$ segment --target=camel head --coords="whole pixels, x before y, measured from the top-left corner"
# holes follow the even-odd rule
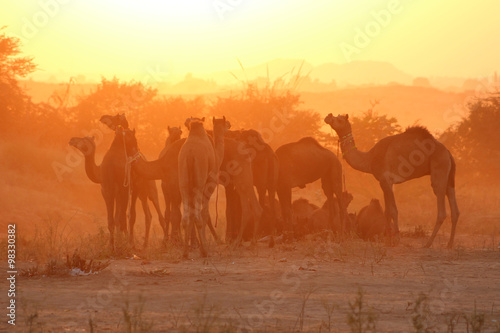
[[[230,122],[226,120],[225,116],[224,115],[222,119],[217,119],[213,116],[213,131],[214,137],[223,137],[227,131],[231,128],[231,126]]]
[[[96,149],[95,141],[94,137],[72,137],[69,142],[69,145],[74,147],[81,151],[82,152],[84,156],[89,156],[95,153],[95,147]]]
[[[177,127],[172,127],[168,126],[168,132],[171,143],[172,142],[179,140],[182,134],[181,126]]]
[[[324,119],[325,123],[329,124],[334,131],[340,136],[343,136],[349,133],[351,133],[351,125],[349,121],[349,117],[348,114],[342,115],[338,115],[337,117],[333,116],[330,112]]]
[[[239,140],[243,141],[244,142],[250,147],[252,147],[259,151],[263,150],[266,144],[261,135],[258,131],[251,129],[249,130],[242,130],[240,133]]]
[[[118,130],[119,128],[128,129],[129,125],[127,120],[125,116],[125,114],[117,114],[114,116],[108,115],[104,115],[100,118],[100,122],[104,124],[114,131]]]
[[[205,117],[201,118],[194,117],[190,116],[192,117],[187,118],[184,124],[188,130],[191,130],[191,125],[195,123],[199,123],[203,124],[205,120]]]

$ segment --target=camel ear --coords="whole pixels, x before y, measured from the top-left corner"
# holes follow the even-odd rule
[[[226,121],[226,128],[228,131],[231,127],[231,125],[229,121]]]
[[[201,118],[201,121],[204,122],[205,121],[205,117]]]
[[[170,126],[167,126],[168,131],[170,131]]]
[[[95,137],[93,136],[91,137],[92,141],[95,141]]]
[[[350,115],[346,114],[345,115],[346,120],[348,120],[349,116]]]
[[[215,120],[216,120],[214,116],[213,118],[213,124],[215,124]]]

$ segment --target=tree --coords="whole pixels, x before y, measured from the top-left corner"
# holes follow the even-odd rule
[[[468,105],[469,113],[461,122],[448,128],[442,135],[440,139],[452,152],[463,173],[471,175],[480,175],[482,179],[494,180],[498,175],[500,168],[500,131],[497,129],[500,128],[500,92],[497,91],[484,98],[479,98]]]
[[[360,116],[353,116],[351,119],[351,123],[355,139],[356,145],[360,150],[365,151],[370,149],[381,139],[388,136],[396,134],[401,132],[401,128],[398,124],[396,118],[385,115],[379,115],[374,109],[379,103],[379,101],[371,101],[371,107]]]
[[[22,90],[19,86],[17,80],[20,77],[24,77],[34,71],[36,68],[32,58],[20,56],[20,39],[8,36],[2,31],[5,27],[0,29],[0,114],[2,114],[2,120],[0,123],[0,134],[16,133],[22,126],[24,119],[32,107],[30,99]]]

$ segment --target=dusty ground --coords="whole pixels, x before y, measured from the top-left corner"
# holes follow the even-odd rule
[[[350,241],[340,244],[319,238],[288,244],[279,244],[273,249],[269,249],[263,244],[231,250],[224,245],[212,246],[209,259],[200,259],[197,251],[191,251],[191,260],[180,260],[176,253],[165,254],[165,260],[127,259],[111,260],[110,266],[97,275],[70,277],[18,277],[18,296],[17,331],[28,331],[30,323],[35,332],[90,332],[93,325],[95,332],[126,331],[129,323],[133,332],[139,332],[140,325],[150,327],[151,332],[290,332],[295,331],[318,332],[349,332],[348,313],[354,314],[349,305],[354,303],[360,289],[364,293],[361,321],[365,323],[372,317],[378,332],[415,332],[412,319],[419,311],[422,324],[432,332],[447,332],[449,318],[458,319],[454,332],[467,332],[467,324],[478,323],[484,315],[483,332],[498,332],[500,328],[500,252],[496,239],[473,239],[460,235],[455,250],[444,250],[447,238],[440,236],[432,249],[420,248],[425,239],[403,238],[400,246],[394,248],[358,241]],[[419,308],[416,304],[420,292],[427,296]],[[0,330],[9,328],[3,319]],[[22,269],[34,263],[21,263]],[[6,264],[2,263],[0,269],[6,271]],[[475,304],[477,316],[473,319]],[[333,307],[329,319],[328,310]],[[131,318],[127,324],[127,313]]]

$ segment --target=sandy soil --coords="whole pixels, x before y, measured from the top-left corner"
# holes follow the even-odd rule
[[[415,317],[416,301],[420,293],[427,295],[428,309],[420,312],[429,332],[447,332],[447,319],[457,314],[455,332],[467,332],[467,320],[458,314],[466,314],[470,323],[476,304],[476,315],[484,314],[483,332],[498,332],[500,323],[500,252],[495,245],[466,247],[460,246],[451,251],[444,249],[447,240],[442,236],[431,249],[420,248],[425,239],[403,238],[400,246],[393,248],[356,241],[340,244],[319,238],[288,244],[279,244],[271,250],[263,244],[230,250],[224,245],[212,246],[209,259],[202,259],[194,249],[189,260],[180,260],[178,255],[165,254],[165,260],[129,259],[111,260],[110,266],[96,275],[69,277],[17,277],[18,303],[17,331],[28,331],[29,317],[38,314],[31,322],[34,331],[53,332],[91,332],[89,318],[96,332],[127,331],[126,311],[132,316],[130,323],[139,332],[140,325],[147,326],[152,323],[151,332],[290,332],[294,331],[317,332],[341,332],[350,331],[347,318],[360,289],[364,292],[362,314],[364,323],[372,316],[378,332],[415,332],[411,317]],[[329,320],[327,312],[328,306],[335,306]],[[3,319],[0,330],[11,329]],[[6,263],[2,263],[0,269],[7,271]],[[34,264],[22,263],[22,269]]]

